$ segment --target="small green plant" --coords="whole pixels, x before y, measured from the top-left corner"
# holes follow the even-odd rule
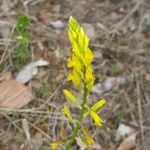
[[[49,96],[50,98],[51,92],[50,94],[50,89],[48,85],[49,84],[47,84],[43,82],[39,88],[38,91],[39,94],[42,98],[47,99]]]
[[[124,67],[122,63],[118,62],[114,63],[112,63],[111,66],[112,72],[114,75],[118,74],[123,71]]]
[[[150,20],[146,20],[144,23],[144,26],[148,29],[150,29]]]
[[[65,115],[70,121],[72,124],[74,128],[71,137],[70,137],[64,142],[66,145],[66,150],[70,150],[72,145],[75,140],[76,137],[78,137],[88,146],[93,145],[94,141],[88,130],[83,124],[83,119],[88,116],[91,116],[97,126],[101,127],[103,122],[101,118],[97,113],[100,108],[105,104],[105,100],[103,99],[100,100],[91,106],[88,106],[87,101],[88,98],[93,87],[94,81],[95,79],[91,65],[92,61],[94,57],[92,51],[88,48],[89,40],[83,29],[73,17],[69,17],[69,28],[68,32],[70,41],[72,46],[72,53],[68,60],[67,66],[69,70],[69,72],[67,76],[67,80],[72,82],[78,90],[82,95],[82,99],[81,100],[76,97],[72,92],[66,89],[63,90],[63,92],[66,97],[70,102],[78,107],[79,111],[77,120],[74,118],[68,106],[63,106],[62,110]],[[55,150],[56,148],[56,143],[55,145]]]
[[[119,124],[124,117],[125,117],[126,113],[123,111],[118,111],[116,114],[117,120]]]
[[[24,63],[28,60],[30,56],[30,52],[28,46],[29,46],[30,38],[29,32],[27,28],[30,22],[29,18],[26,16],[22,16],[18,18],[16,23],[16,27],[13,33],[13,34],[17,41],[16,43],[15,50],[15,57],[13,59],[13,64],[15,68],[15,69],[19,70],[20,69],[24,66]]]

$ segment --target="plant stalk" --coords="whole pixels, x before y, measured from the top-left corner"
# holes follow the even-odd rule
[[[80,114],[79,119],[77,123],[75,128],[74,129],[73,133],[70,140],[69,141],[66,146],[66,150],[70,150],[71,146],[75,139],[77,135],[80,128],[80,125],[83,119],[86,108],[85,106],[87,97],[87,90],[85,86],[84,90],[83,99],[82,109],[80,110]]]

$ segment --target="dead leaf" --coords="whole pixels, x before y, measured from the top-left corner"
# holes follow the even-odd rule
[[[10,81],[5,81],[1,83],[0,84],[0,107],[15,108],[20,108],[24,106],[30,102],[32,98],[32,94],[31,91],[29,91],[28,87],[21,83],[17,81],[13,80],[8,80]]]
[[[57,21],[53,21],[49,23],[55,28],[58,29],[63,28],[65,24],[63,24],[65,23],[60,20],[55,20]]]
[[[92,92],[98,94],[99,95],[103,94],[103,93],[108,91],[115,87],[119,86],[121,84],[125,83],[126,79],[125,77],[110,77],[106,79],[103,83],[99,83],[94,86],[92,90]]]
[[[127,125],[122,123],[123,124],[120,124],[116,132],[116,141],[118,141],[122,139],[123,139],[123,140],[117,149],[118,150],[130,150],[134,148],[136,143],[136,134],[137,134],[135,129]]]
[[[137,133],[133,134],[124,139],[121,143],[117,149],[118,150],[130,150],[134,148],[136,144],[136,134]]]
[[[116,136],[115,134],[116,139],[114,140],[118,141],[126,136],[130,135],[134,133],[135,133],[135,129],[130,127],[131,126],[126,125],[122,123],[122,125],[121,123],[116,131]]]
[[[34,75],[35,76],[38,72],[38,67],[41,66],[46,66],[50,63],[46,61],[45,61],[41,59],[39,60],[38,61],[29,63],[26,67],[25,65],[25,68],[19,72],[16,78],[16,81],[18,81],[22,83],[26,83],[32,79]]]

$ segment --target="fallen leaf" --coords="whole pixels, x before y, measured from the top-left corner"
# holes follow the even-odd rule
[[[118,141],[122,139],[124,140],[122,141],[117,149],[118,150],[130,150],[134,148],[136,144],[136,134],[137,134],[135,129],[127,125],[122,123],[123,124],[120,124],[116,132],[116,141]]]
[[[65,24],[63,24],[65,23],[60,20],[55,20],[57,21],[53,21],[50,23],[54,28],[58,29],[63,28]]]
[[[136,144],[136,134],[137,133],[133,134],[124,139],[121,143],[117,149],[118,150],[130,150],[134,148]]]
[[[46,61],[45,61],[41,59],[39,60],[38,61],[29,63],[28,65],[24,67],[24,69],[19,72],[16,78],[16,81],[18,81],[22,83],[26,83],[32,79],[34,75],[35,76],[38,72],[38,67],[41,66],[46,66],[50,63]]]
[[[129,126],[122,123],[122,125],[121,123],[116,131],[116,136],[115,134],[116,140],[117,141],[123,138],[128,135],[130,135],[135,132],[135,129],[134,129]]]
[[[108,91],[115,87],[119,86],[120,84],[124,84],[126,80],[126,78],[124,77],[110,77],[106,79],[103,83],[99,83],[94,86],[92,90],[92,92],[98,94],[99,95],[103,94],[103,93]]]
[[[32,94],[30,90],[29,91],[28,87],[21,83],[17,81],[13,80],[8,80],[10,81],[4,81],[1,83],[0,84],[0,107],[15,108],[20,108],[24,106],[30,102],[32,98]]]

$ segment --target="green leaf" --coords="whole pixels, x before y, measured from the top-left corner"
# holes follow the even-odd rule
[[[22,28],[26,28],[29,24],[30,23],[30,19],[26,16],[20,16],[17,20],[17,26]]]
[[[78,101],[73,94],[69,91],[65,89],[64,88],[63,92],[66,97],[72,102],[78,105],[79,107],[80,105]]]
[[[94,111],[96,111],[102,107],[103,107],[104,103],[105,105],[105,101],[106,100],[102,99],[100,100],[93,105],[90,109]]]

